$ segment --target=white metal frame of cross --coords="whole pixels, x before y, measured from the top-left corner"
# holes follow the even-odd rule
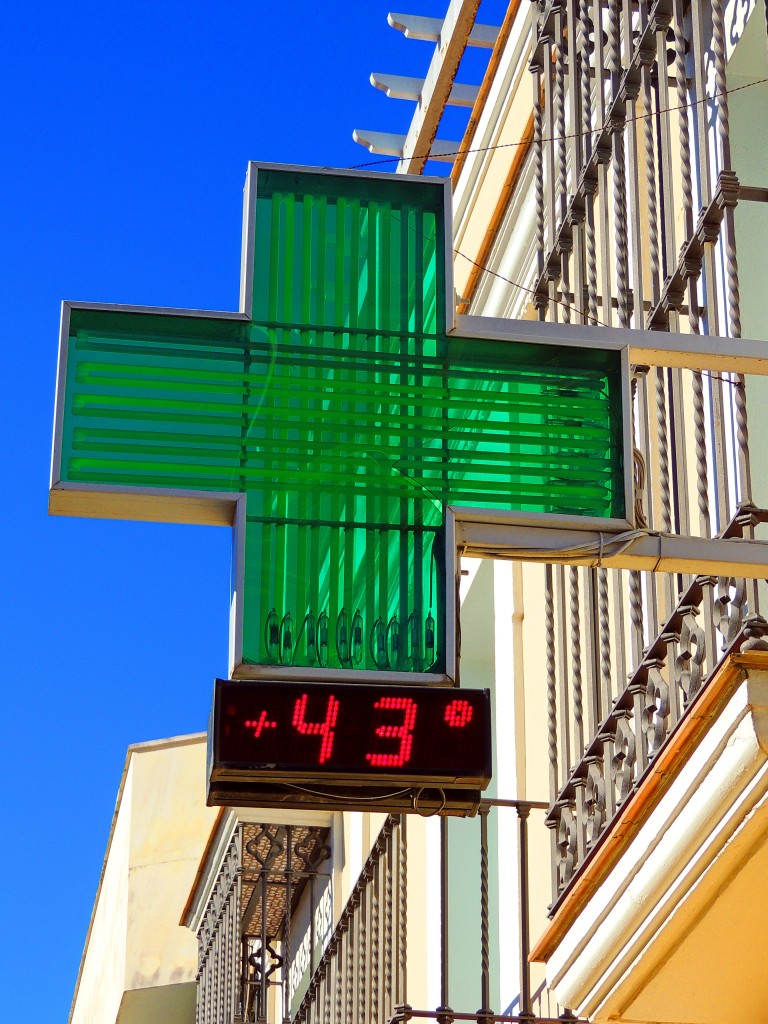
[[[445,573],[447,622],[445,674],[356,671],[359,680],[452,683],[456,680],[456,655],[452,625],[455,619],[455,585],[460,554],[675,572],[688,572],[768,578],[768,545],[762,542],[683,537],[636,529],[631,517],[633,506],[631,401],[629,384],[631,363],[766,374],[768,367],[764,344],[750,341],[594,327],[578,324],[553,324],[456,315],[453,299],[452,256],[449,240],[445,256],[447,334],[468,338],[614,351],[620,355],[624,397],[623,412],[624,496],[628,517],[611,519],[451,507],[447,508]],[[63,310],[49,510],[55,514],[234,526],[235,546],[230,658],[233,677],[339,678],[337,670],[242,663],[245,495],[239,493],[75,483],[61,480],[62,434],[70,311],[83,309],[248,321],[252,304],[256,184],[259,168],[362,177],[391,179],[391,175],[251,163],[246,183],[243,232],[240,311],[231,313],[89,303],[63,303]],[[443,179],[446,241],[452,237],[450,183]]]

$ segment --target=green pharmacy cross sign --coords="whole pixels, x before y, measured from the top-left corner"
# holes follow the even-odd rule
[[[235,543],[231,673],[236,676],[370,679],[451,680],[455,672],[455,550],[449,534],[453,516],[524,514],[626,519],[624,402],[626,373],[619,350],[520,341],[509,321],[505,337],[479,329],[455,331],[451,267],[450,188],[447,180],[251,164],[246,184],[240,313],[224,313],[73,303],[63,307],[50,509],[53,513],[234,525]]]

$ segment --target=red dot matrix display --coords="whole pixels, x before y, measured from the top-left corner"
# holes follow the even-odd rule
[[[325,718],[323,722],[306,722],[305,715],[309,694],[305,693],[295,702],[292,725],[301,735],[319,735],[323,737],[319,749],[318,764],[322,764],[331,757],[334,739],[334,728],[338,716],[339,704],[332,694],[328,697]]]
[[[413,778],[490,777],[489,723],[490,709],[487,691],[462,690],[436,687],[245,681],[217,681],[214,724],[217,763],[232,770],[289,773],[293,770],[319,780],[325,775]]]
[[[381,724],[375,729],[376,736],[388,739],[397,737],[400,741],[400,746],[396,753],[366,753],[366,760],[374,767],[401,767],[410,761],[413,744],[413,730],[415,725],[417,712],[417,705],[412,699],[404,697],[390,697],[382,698],[373,704],[375,709],[402,711],[402,721],[400,725],[388,724]]]
[[[453,700],[446,706],[445,715],[445,720],[448,725],[453,728],[463,728],[471,722],[473,713],[472,707],[468,701],[464,700]]]

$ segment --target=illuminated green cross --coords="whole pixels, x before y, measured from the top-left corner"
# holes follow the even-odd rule
[[[438,675],[446,673],[445,510],[449,506],[624,517],[620,374],[618,353],[460,337],[453,333],[449,185],[445,180],[336,172],[252,164],[246,185],[241,312],[236,314],[73,304],[64,304],[50,511],[62,514],[230,524],[236,525],[233,672],[305,675],[325,669]]]

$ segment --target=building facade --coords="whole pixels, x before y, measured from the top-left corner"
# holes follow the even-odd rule
[[[768,827],[768,631],[765,584],[733,574],[701,575],[606,568],[598,557],[591,566],[464,559],[461,587],[461,680],[491,690],[494,710],[494,778],[475,819],[231,809],[215,818],[186,904],[172,909],[198,940],[196,1024],[352,1022],[571,1019],[685,1024],[764,1019],[766,985],[760,965]],[[765,379],[743,374],[740,360],[691,368],[665,354],[664,333],[768,340],[768,309],[761,277],[763,239],[768,228],[768,45],[763,0],[634,0],[511,0],[493,26],[482,22],[486,3],[450,0],[443,20],[391,14],[389,22],[425,47],[424,80],[377,76],[376,85],[417,102],[413,120],[403,136],[359,130],[375,161],[394,155],[402,172],[421,174],[435,157],[452,162],[456,313],[556,323],[566,330],[624,328],[661,334],[656,362],[632,366],[633,525],[640,530],[717,540],[766,537],[768,472],[761,441],[768,426]],[[568,433],[567,413],[550,428]],[[457,123],[453,104],[470,111]],[[480,73],[474,48],[486,56]]]

